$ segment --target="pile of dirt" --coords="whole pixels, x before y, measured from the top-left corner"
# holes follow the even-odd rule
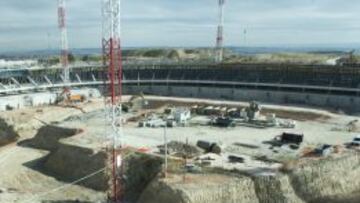
[[[125,163],[124,161],[125,169],[126,184],[125,187],[125,198],[126,202],[137,202],[140,196],[145,189],[152,180],[161,172],[162,168],[163,161],[161,158],[150,155],[139,153],[132,153],[125,157]]]
[[[322,202],[336,203],[343,202],[360,202],[359,196],[357,195],[360,190],[360,181],[354,181],[360,179],[360,154],[356,153],[350,153],[339,157],[329,158],[319,161],[308,161],[304,165],[300,165],[293,171],[285,174],[281,173],[274,176],[245,176],[234,171],[232,173],[220,175],[212,174],[186,174],[189,180],[185,181],[180,179],[174,180],[175,174],[170,174],[170,178],[165,180],[161,179],[156,179],[150,184],[142,195],[139,202],[144,203],[165,203],[169,202],[178,203],[211,203],[226,202],[233,203],[237,202],[266,203],[289,203]]]
[[[352,132],[360,132],[360,124],[359,120],[354,120],[350,122],[346,125],[347,131]]]
[[[332,157],[322,160],[314,160],[299,166],[292,172],[289,175],[292,185],[297,194],[307,202],[333,202],[332,200],[346,199],[355,192],[360,191],[360,181],[353,181],[360,179],[360,153],[354,152],[338,157],[332,158]],[[357,202],[360,202],[359,198]]]
[[[65,144],[61,142],[62,139],[71,137],[83,132],[81,131],[83,130],[60,127],[59,126],[47,125],[40,128],[34,138],[19,142],[19,145],[48,151],[51,153],[41,159],[41,161],[35,170],[38,170],[61,181],[67,182],[71,182],[95,173],[92,177],[79,182],[78,184],[99,191],[106,191],[108,188],[108,183],[109,179],[105,168],[107,160],[107,153],[103,150],[98,151],[88,148],[83,148],[79,146]]]
[[[250,177],[232,177],[224,175],[210,174],[206,175],[196,174],[187,174],[185,182],[183,179],[183,175],[178,175],[178,176],[171,174],[171,177],[167,179],[157,179],[152,182],[140,197],[138,203],[212,203],[218,203],[222,202],[231,203],[258,203],[256,194],[254,188],[254,184]]]
[[[78,134],[82,132],[82,130],[78,129],[70,129],[52,125],[48,125],[40,128],[34,138],[26,140],[23,141],[18,144],[20,145],[30,147],[38,149],[53,151],[57,149],[59,146],[59,140],[61,139],[70,137]]]
[[[271,108],[267,107],[263,107],[261,113],[262,115],[275,114],[279,118],[290,119],[300,121],[312,121],[316,120],[325,121],[330,119],[331,117],[330,115],[318,112],[292,110]],[[247,107],[247,105],[235,104],[221,105],[223,104],[215,104],[212,102],[180,101],[168,99],[162,100],[150,98],[146,100],[148,100],[149,104],[147,107],[149,109],[158,109],[165,106],[188,107],[195,106],[225,106],[229,108],[236,108],[241,109]]]
[[[94,152],[93,150],[76,146],[61,144],[56,151],[50,153],[46,159],[43,168],[50,174],[62,181],[68,182],[72,182],[81,178],[87,176],[105,168],[107,159],[107,153],[104,151]],[[83,180],[77,184],[96,190],[101,191],[106,191],[108,188],[108,184],[109,178],[105,169],[90,178]]]
[[[203,150],[195,146],[188,144],[176,141],[172,141],[168,143],[167,144],[167,153],[172,155],[174,156],[183,157],[185,156],[189,158],[198,156],[203,153]],[[165,152],[165,145],[161,145],[157,147],[159,148],[161,153],[164,154]]]
[[[95,151],[87,148],[82,148],[77,146],[67,145],[63,144],[56,151],[49,154],[44,164],[44,169],[51,175],[62,181],[71,182],[87,176],[100,170],[100,172],[93,176],[78,183],[79,185],[99,191],[108,191],[109,187],[110,176],[109,175],[111,167],[107,167],[111,161],[106,150]],[[123,181],[125,189],[124,198],[129,202],[136,202],[142,192],[153,179],[158,175],[162,168],[162,160],[158,157],[140,153],[130,150],[123,150]]]
[[[259,202],[263,202],[284,203],[305,203],[302,199],[298,197],[291,184],[289,177],[285,175],[280,175],[280,174],[276,176],[263,176],[253,177],[253,180],[255,185],[255,189]]]
[[[274,114],[279,118],[292,119],[292,120],[303,121],[313,121],[318,120],[325,121],[330,119],[331,117],[328,115],[323,114],[319,113],[309,112],[296,111],[292,111],[277,109],[269,109],[265,108],[261,111],[263,115]]]
[[[0,147],[6,145],[10,143],[15,142],[19,139],[19,135],[18,135],[16,131],[15,133],[14,126],[5,121],[4,119],[0,118]]]
[[[98,110],[94,111],[88,112],[84,114],[74,115],[72,115],[64,119],[62,122],[66,123],[67,122],[85,122],[91,119],[98,117],[99,115],[103,115],[105,114],[104,110]]]

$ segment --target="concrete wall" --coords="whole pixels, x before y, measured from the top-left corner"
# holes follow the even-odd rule
[[[57,97],[57,93],[46,92],[44,93],[37,93],[18,95],[8,96],[4,97],[0,97],[0,111],[6,111],[7,106],[12,108],[15,109],[20,109],[26,107],[31,107],[47,105],[55,103]]]
[[[142,92],[146,94],[151,94],[163,96],[193,97],[199,98],[220,99],[230,100],[249,101],[255,100],[262,102],[278,104],[293,104],[337,109],[347,111],[351,113],[356,112],[360,112],[360,97],[356,96],[351,96],[333,95],[309,93],[277,91],[270,90],[268,91],[264,90],[246,89],[224,88],[215,87],[173,86],[165,86],[167,85],[155,86],[150,85],[138,86],[135,85],[131,86],[124,86],[124,94],[137,94],[138,92]]]
[[[53,92],[49,92],[22,94],[17,95],[7,96],[0,97],[0,111],[5,111],[7,110],[7,106],[12,108],[15,109],[20,109],[26,107],[35,107],[49,105],[53,104],[56,102],[58,95],[62,92],[60,91],[55,91]],[[93,88],[83,88],[79,89],[73,89],[71,90],[71,94],[76,94],[83,95],[87,98],[97,98],[101,97],[101,93],[99,89]]]

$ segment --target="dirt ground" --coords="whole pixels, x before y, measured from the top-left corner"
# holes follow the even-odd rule
[[[327,111],[300,107],[288,107],[272,105],[264,105],[265,112],[276,112],[280,117],[289,118],[297,118],[297,128],[288,130],[276,128],[260,129],[247,127],[221,128],[205,126],[197,126],[169,128],[167,132],[168,141],[188,142],[195,145],[198,140],[203,140],[220,143],[224,147],[227,154],[245,154],[249,156],[259,156],[270,153],[269,146],[262,143],[271,139],[285,131],[305,134],[305,145],[330,144],[342,144],[350,141],[357,134],[344,131],[334,131],[333,128],[345,125],[358,117],[331,113]],[[52,202],[73,200],[96,202],[105,199],[104,193],[94,191],[83,187],[62,182],[44,174],[37,170],[37,164],[49,152],[19,146],[14,143],[0,148],[0,202],[8,203],[17,202]],[[103,107],[103,101],[99,99],[82,105],[86,113],[76,109],[60,107],[46,107],[20,110],[3,113],[2,116],[14,125],[22,140],[32,138],[40,127],[47,124],[56,124],[66,127],[85,130],[81,135],[65,139],[62,142],[79,146],[93,148],[99,148],[104,146],[109,132],[104,124],[105,118],[104,112],[100,111]],[[164,128],[138,128],[136,122],[130,122],[123,126],[122,135],[122,140],[125,145],[140,148],[147,148],[151,150],[157,150],[157,146],[164,143]],[[148,97],[148,99],[156,101],[152,103],[152,108],[160,107],[167,103],[183,106],[202,103],[235,106],[246,106],[246,103],[191,99],[156,97]],[[237,142],[260,146],[257,150],[233,145]],[[204,119],[200,116],[193,119]],[[245,169],[252,166],[244,166]],[[127,117],[135,116],[132,114]]]
[[[52,177],[46,175],[40,172],[37,168],[37,164],[49,152],[19,146],[14,143],[0,148],[0,202],[8,203],[17,202],[21,203],[26,202],[32,203],[48,201],[48,202],[77,200],[84,201],[91,201],[104,199],[104,194],[88,189],[82,187],[61,182]],[[45,125],[59,122],[71,116],[84,114],[80,111],[72,108],[52,107],[43,107],[39,108],[25,109],[2,113],[2,117],[15,126],[16,131],[19,133],[20,137],[19,141],[33,137],[39,128]],[[81,105],[85,111],[93,111],[103,107],[101,100]]]

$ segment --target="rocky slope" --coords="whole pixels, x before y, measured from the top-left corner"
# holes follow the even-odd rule
[[[0,147],[8,144],[14,142],[16,142],[19,137],[19,136],[15,131],[13,125],[7,121],[1,118],[0,119]]]
[[[359,153],[354,152],[335,158],[330,158],[322,160],[307,160],[307,163],[300,166],[291,172],[286,174],[279,174],[275,176],[265,176],[249,177],[234,175],[223,175],[222,177],[213,174],[203,175],[190,175],[191,182],[183,182],[177,178],[173,178],[168,180],[156,179],[150,184],[141,196],[139,203],[216,203],[220,202],[227,203],[243,202],[256,203],[285,203],[326,202],[330,203],[347,202],[359,202],[360,181],[356,181],[360,179],[360,158]]]

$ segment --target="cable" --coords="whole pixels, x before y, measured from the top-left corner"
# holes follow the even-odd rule
[[[69,187],[78,183],[82,181],[90,178],[106,170],[109,167],[105,167],[101,169],[79,179],[75,181],[59,187],[57,188],[55,188],[46,192],[44,192],[38,195],[34,195],[31,199],[23,202],[31,202],[41,197],[43,197],[47,195],[61,190]],[[124,159],[135,153],[136,152],[132,152],[128,154],[123,158]]]
[[[82,181],[92,177],[106,170],[108,168],[106,167],[103,168],[97,171],[75,181],[70,183],[51,190],[38,195],[36,195],[32,198],[23,202],[31,202],[41,197],[43,197],[47,195],[61,190],[67,188],[76,184]]]

